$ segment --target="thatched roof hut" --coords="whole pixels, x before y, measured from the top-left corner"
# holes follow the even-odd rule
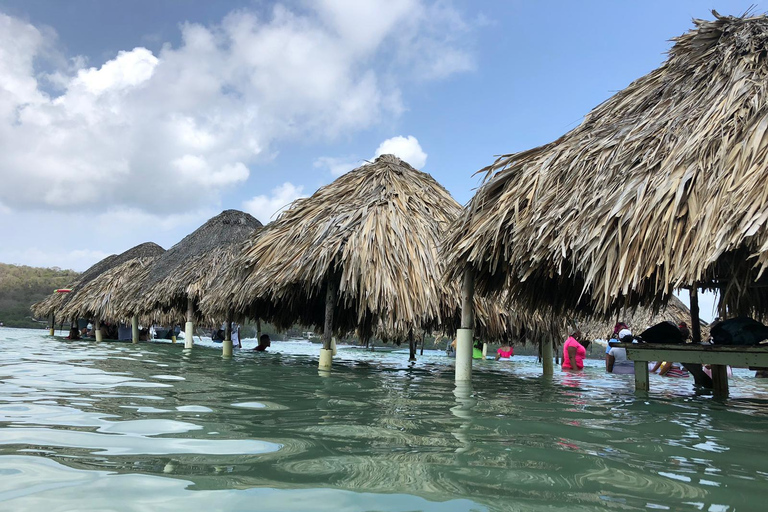
[[[146,314],[175,311],[183,312],[187,310],[188,299],[195,302],[200,298],[205,289],[202,283],[206,283],[209,276],[216,272],[218,268],[225,264],[224,259],[235,255],[227,248],[234,247],[262,228],[262,224],[250,214],[235,210],[226,210],[211,219],[179,242],[152,263],[144,280],[141,292],[134,295],[131,300],[123,303],[122,307]],[[196,309],[197,318],[201,319]]]
[[[135,258],[149,258],[157,256],[165,252],[163,248],[152,242],[144,242],[118,255],[111,255],[98,262],[82,273],[70,287],[71,292],[64,294],[54,293],[42,301],[33,305],[32,310],[34,315],[40,319],[55,314],[77,297],[78,293],[87,285],[104,273],[113,268]]]
[[[66,318],[76,317],[87,318],[95,318],[116,322],[130,322],[132,315],[140,316],[140,321],[146,325],[162,319],[141,315],[131,304],[126,303],[129,298],[141,294],[143,290],[143,285],[152,263],[159,256],[144,256],[131,259],[100,274],[99,278],[91,281],[78,290],[77,294],[62,308],[59,314]]]
[[[440,279],[445,264],[438,248],[446,229],[461,211],[460,205],[428,174],[419,171],[392,155],[382,155],[372,162],[353,170],[320,189],[308,198],[298,200],[256,237],[247,242],[229,273],[202,302],[202,308],[211,315],[231,306],[240,315],[265,318],[279,326],[286,327],[295,323],[324,327],[328,286],[334,290],[333,331],[340,335],[355,331],[365,340],[376,332],[395,340],[407,339],[413,329],[450,328],[458,315],[459,301],[458,287],[444,287]],[[506,318],[478,315],[478,320],[489,332],[505,329]],[[500,312],[489,304],[484,310]]]
[[[715,21],[695,20],[695,29],[675,39],[667,62],[595,108],[578,127],[548,145],[500,157],[485,170],[486,178],[450,237],[450,278],[456,279],[467,269],[473,270],[479,293],[507,292],[510,297],[535,307],[553,305],[560,310],[580,305],[600,311],[641,303],[664,303],[676,288],[695,286],[722,290],[722,305],[731,313],[763,315],[768,311],[766,269],[768,265],[768,16],[728,17],[715,14]]]

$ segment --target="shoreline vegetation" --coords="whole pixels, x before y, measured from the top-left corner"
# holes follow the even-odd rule
[[[0,320],[6,327],[21,327],[34,328],[45,325],[45,320],[40,321],[33,318],[30,309],[31,305],[49,296],[53,290],[67,286],[79,276],[80,272],[53,267],[48,268],[0,263]]]

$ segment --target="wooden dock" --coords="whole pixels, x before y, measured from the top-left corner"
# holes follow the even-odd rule
[[[683,345],[669,344],[631,344],[623,343],[611,345],[627,349],[627,358],[635,362],[635,391],[649,392],[649,376],[648,361],[664,361],[684,363],[698,363],[712,365],[713,392],[717,396],[728,396],[728,382],[726,366],[739,367],[768,367],[768,346],[747,346],[699,345],[687,344]]]

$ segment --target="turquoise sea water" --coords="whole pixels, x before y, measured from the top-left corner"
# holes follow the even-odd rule
[[[0,328],[0,510],[49,512],[70,510],[161,511],[172,510],[371,511],[663,510],[745,511],[768,510],[768,380],[755,380],[747,370],[737,370],[731,382],[732,397],[723,402],[694,392],[691,381],[652,376],[650,397],[634,396],[631,376],[605,375],[596,360],[582,375],[560,374],[546,380],[532,357],[516,357],[512,362],[476,361],[472,386],[454,385],[452,361],[439,352],[425,353],[414,365],[407,362],[407,352],[373,352],[341,347],[330,376],[317,373],[318,346],[303,342],[274,342],[268,354],[243,350],[227,361],[210,342],[189,352],[168,343],[101,343],[53,339],[44,331]]]

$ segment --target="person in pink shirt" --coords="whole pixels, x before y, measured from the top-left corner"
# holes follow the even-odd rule
[[[497,361],[501,359],[508,360],[514,355],[514,351],[512,345],[506,345],[497,349],[497,354],[495,358]]]
[[[570,335],[563,346],[563,358],[562,371],[579,371],[583,370],[583,362],[586,356],[586,345],[582,340],[582,333],[577,330]]]

